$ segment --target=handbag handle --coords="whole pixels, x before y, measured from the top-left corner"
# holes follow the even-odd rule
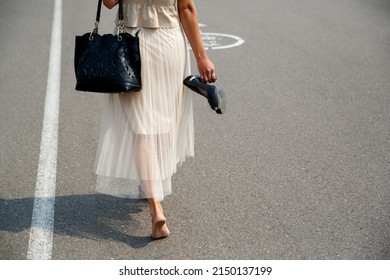
[[[124,26],[123,7],[123,0],[119,0],[118,5],[119,3],[118,14],[118,29],[117,36],[118,34],[118,39],[122,37],[119,36],[119,34],[124,32]],[[93,34],[98,34],[98,28],[100,21],[101,9],[103,0],[98,0],[98,4],[96,16],[95,26],[93,30],[90,35],[90,40],[93,40]]]

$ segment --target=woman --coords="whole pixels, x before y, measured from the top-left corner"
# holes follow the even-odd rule
[[[203,82],[216,82],[215,67],[208,57],[202,42],[198,25],[197,11],[192,0],[123,0],[126,32],[134,33],[141,28],[139,33],[142,65],[142,91],[137,93],[108,95],[102,115],[100,137],[96,158],[97,191],[115,196],[147,199],[152,219],[152,239],[166,238],[170,234],[161,203],[165,196],[171,194],[171,178],[185,158],[194,154],[194,137],[191,93],[183,85],[184,78],[190,75],[189,56],[182,30],[186,35],[196,59],[200,77]],[[105,6],[110,9],[118,4],[118,0],[103,0]]]

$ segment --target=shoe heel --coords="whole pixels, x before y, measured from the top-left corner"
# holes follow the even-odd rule
[[[217,114],[222,114],[226,112],[226,100],[224,92],[222,89],[219,89],[218,92],[218,97],[219,103],[215,110]]]

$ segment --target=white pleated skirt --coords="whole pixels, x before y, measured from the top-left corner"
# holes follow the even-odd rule
[[[172,193],[171,180],[172,175],[177,171],[177,167],[183,163],[187,157],[194,155],[194,138],[192,96],[190,90],[183,86],[183,79],[190,74],[190,65],[189,54],[184,35],[180,27],[172,28],[143,28],[139,33],[142,68],[141,72],[142,80],[142,91],[138,92],[121,94],[107,94],[101,118],[100,134],[95,163],[95,169],[97,177],[96,191],[102,193],[119,197],[136,198],[153,198],[160,200]],[[135,28],[127,28],[126,32],[135,33]]]

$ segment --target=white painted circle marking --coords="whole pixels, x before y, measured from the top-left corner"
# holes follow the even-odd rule
[[[231,48],[240,46],[241,45],[246,41],[240,37],[233,35],[220,33],[216,33],[202,32],[201,34],[202,40],[206,49],[218,50],[223,49]]]

